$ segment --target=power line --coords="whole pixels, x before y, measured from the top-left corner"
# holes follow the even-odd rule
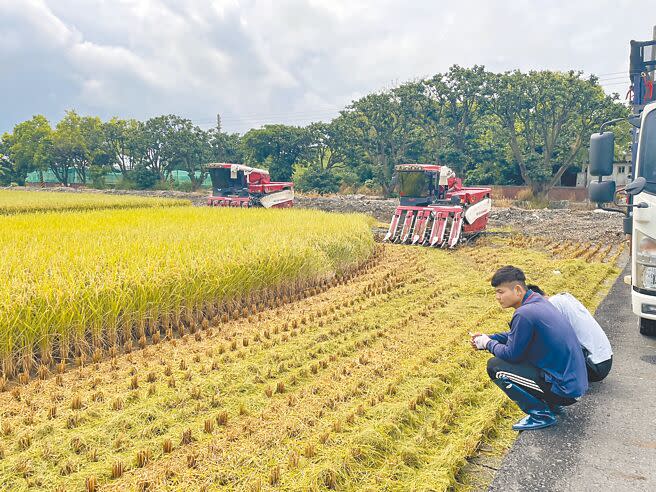
[[[599,82],[607,81],[624,79],[629,80],[629,79],[628,75],[624,76],[620,76],[605,78],[599,78],[598,81]]]
[[[288,121],[288,119],[280,117],[282,118],[266,118],[252,119],[234,120],[227,122],[225,126],[229,126],[243,124],[255,126],[263,124],[274,124]],[[312,121],[316,122],[323,121],[327,119],[332,119],[335,115],[330,115],[319,116],[297,117],[293,118],[295,122],[305,122]],[[191,120],[194,124],[202,126],[213,124],[215,122],[207,121]]]
[[[327,108],[312,110],[303,110],[262,114],[251,113],[247,114],[221,117],[221,123],[236,124],[242,123],[247,124],[264,124],[269,123],[273,120],[295,119],[300,120],[320,119],[333,116],[338,113],[346,109],[346,105],[339,107]],[[616,80],[625,78],[624,77],[609,77],[605,79],[598,79],[598,83],[603,87],[610,87],[622,85],[629,85],[629,81],[623,81],[613,82]],[[216,118],[190,118],[196,124],[203,125],[216,123]],[[622,74],[625,72],[613,72],[606,75]]]
[[[296,118],[307,118],[324,116],[334,114],[345,109],[345,107],[338,107],[340,108],[328,109],[306,110],[301,111],[260,114],[249,114],[221,117],[221,122],[235,122],[256,120],[260,120],[295,117]],[[197,123],[215,123],[217,119],[195,118],[190,118]]]
[[[271,119],[287,118],[291,117],[298,118],[312,118],[310,117],[329,115],[335,114],[336,111],[329,111],[316,112],[296,113],[283,113],[272,115],[263,115],[243,116],[226,117],[224,120],[222,117],[222,121],[246,121],[250,120]]]
[[[628,86],[626,87],[630,86],[630,83],[628,82],[615,82],[617,83],[603,84],[599,84],[603,87],[609,87],[621,85]]]
[[[593,74],[599,77],[614,75],[623,74],[627,73],[627,71],[619,71],[621,72],[616,72],[600,74]]]
[[[283,116],[290,115],[304,114],[322,112],[336,111],[343,110],[344,106],[328,108],[319,108],[311,110],[303,109],[305,110],[291,111],[279,112],[275,113],[261,114],[244,114],[239,116],[239,118],[246,117],[257,117],[261,116],[268,117],[273,117],[283,115]],[[226,117],[226,119],[230,119],[232,117]]]

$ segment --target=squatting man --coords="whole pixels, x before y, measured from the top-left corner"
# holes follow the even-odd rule
[[[510,331],[489,336],[481,333],[472,333],[471,346],[479,350],[487,350],[495,356],[488,361],[487,372],[494,383],[528,415],[512,426],[516,430],[530,430],[548,427],[557,423],[555,414],[559,413],[563,406],[573,405],[588,390],[588,381],[600,381],[610,372],[612,353],[608,339],[599,325],[584,307],[571,295],[558,295],[548,299],[537,286],[527,286],[524,272],[513,266],[504,266],[492,276],[491,283],[495,290],[496,298],[502,307],[515,309],[510,325]]]

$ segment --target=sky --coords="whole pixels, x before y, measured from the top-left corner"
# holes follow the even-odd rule
[[[178,114],[207,129],[221,113],[224,130],[241,133],[268,123],[303,125],[313,121],[329,121],[352,101],[364,95],[443,72],[455,64],[466,67],[479,64],[493,71],[520,69],[580,70],[597,74],[608,92],[619,92],[623,99],[628,87],[629,39],[651,39],[656,16],[644,15],[653,11],[653,0],[471,0],[467,1],[415,0],[0,0],[0,134],[36,114],[44,114],[54,125],[68,109],[107,120],[112,117],[145,119],[162,114]]]

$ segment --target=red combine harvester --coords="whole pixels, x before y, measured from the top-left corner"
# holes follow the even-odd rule
[[[432,247],[455,247],[459,242],[472,238],[485,229],[491,208],[490,188],[478,187],[463,187],[461,181],[449,167],[437,165],[419,164],[402,164],[395,167],[395,177],[400,193],[400,203],[395,212],[384,240],[389,242],[419,244]]]
[[[271,182],[269,172],[265,170],[251,167],[240,164],[222,163],[213,163],[207,165],[212,183],[212,193],[208,200],[208,206],[283,208],[292,207],[294,200],[293,182]]]

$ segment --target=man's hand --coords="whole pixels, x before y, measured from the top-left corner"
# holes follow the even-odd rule
[[[476,349],[477,347],[474,341],[478,336],[482,335],[482,333],[477,332],[475,333],[471,333],[471,332],[469,333],[470,337],[470,344],[472,348]]]
[[[491,339],[485,334],[480,334],[473,339],[473,345],[479,350],[483,350],[486,348],[487,344]]]

